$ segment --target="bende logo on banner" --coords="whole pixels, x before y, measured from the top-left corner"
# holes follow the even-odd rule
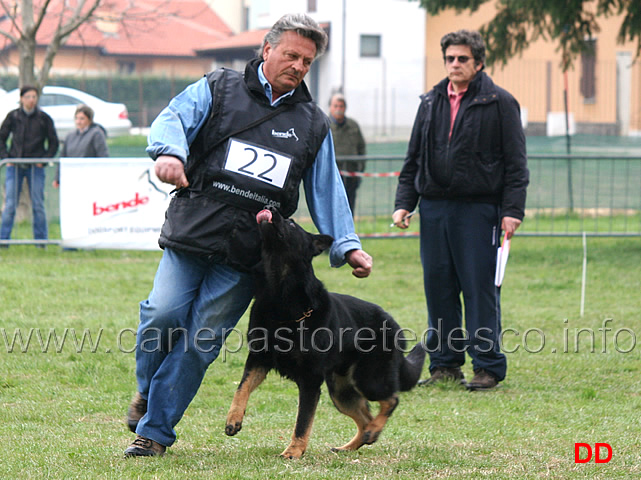
[[[159,250],[158,240],[165,217],[165,213],[171,199],[170,193],[174,186],[161,182],[154,174],[154,163],[151,159],[135,158],[111,158],[103,159],[61,158],[60,163],[61,186],[60,191],[60,218],[62,243],[63,247],[88,249],[110,249]]]
[[[138,192],[136,192],[135,197],[131,200],[114,203],[103,207],[97,205],[97,202],[93,202],[93,216],[99,215],[103,213],[108,213],[125,210],[126,209],[136,207],[140,205],[143,205],[149,202],[149,197],[145,196],[141,198]]]

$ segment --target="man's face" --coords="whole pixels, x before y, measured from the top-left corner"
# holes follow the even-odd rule
[[[336,98],[332,98],[329,109],[330,115],[334,118],[339,122],[343,120],[345,116],[345,108],[346,110],[345,104],[343,101]]]
[[[445,56],[445,66],[447,73],[449,79],[455,87],[461,88],[465,89],[475,76],[477,72],[481,70],[482,64],[475,64],[474,58],[470,47],[466,45],[451,45],[446,49]],[[466,61],[461,61],[467,59]]]
[[[308,72],[314,59],[316,52],[315,42],[292,31],[286,31],[281,37],[280,43],[274,48],[267,42],[263,49],[263,57],[264,61],[263,72],[272,87],[275,98],[294,89],[301,83]]]
[[[34,109],[38,102],[38,93],[34,90],[30,90],[20,97],[20,101],[24,109],[30,111]]]

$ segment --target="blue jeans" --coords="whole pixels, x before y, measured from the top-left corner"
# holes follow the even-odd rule
[[[166,248],[163,253],[149,298],[140,303],[140,323],[137,334],[136,371],[139,392],[148,402],[148,410],[139,422],[136,433],[166,446],[172,445],[176,438],[174,429],[197,392],[208,367],[217,357],[226,337],[246,310],[253,296],[253,280],[250,274],[239,272],[230,267],[212,262],[203,257]]]
[[[48,229],[44,201],[45,171],[45,167],[39,167],[35,165],[22,165],[21,167],[14,165],[6,168],[5,191],[5,207],[2,213],[2,221],[0,229],[0,239],[6,240],[10,239],[23,182],[26,177],[29,189],[32,206],[33,218],[33,231],[34,239],[48,239]]]
[[[427,339],[431,370],[437,367],[458,367],[464,364],[466,352],[470,355],[474,369],[485,369],[500,381],[505,378],[507,366],[506,357],[500,350],[501,319],[500,300],[500,290],[494,283],[497,249],[499,245],[500,229],[499,207],[491,204],[446,200],[436,200],[422,199],[420,203],[421,257],[423,266],[425,295],[427,301],[429,329]],[[465,310],[465,329],[462,331],[462,293]]]

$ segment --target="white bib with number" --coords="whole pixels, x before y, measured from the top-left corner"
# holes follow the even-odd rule
[[[291,166],[292,158],[282,154],[277,153],[258,146],[240,141],[235,139],[231,139],[229,145],[225,162],[224,169],[238,174],[247,176],[279,188],[283,188]]]

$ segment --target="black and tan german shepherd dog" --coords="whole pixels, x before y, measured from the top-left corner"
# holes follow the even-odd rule
[[[274,369],[298,384],[299,396],[297,420],[290,444],[280,455],[287,458],[300,458],[306,450],[323,381],[327,384],[330,397],[338,410],[353,419],[357,426],[357,433],[349,442],[333,451],[350,451],[375,442],[399,402],[397,392],[413,389],[420,376],[426,353],[422,345],[418,344],[404,357],[405,342],[400,327],[390,315],[377,305],[351,296],[328,292],[314,274],[311,259],[332,245],[333,237],[308,233],[292,220],[283,218],[275,209],[265,209],[257,214],[262,243],[262,269],[256,281],[256,295],[251,311],[248,335],[249,353],[242,378],[227,416],[225,434],[232,436],[240,431],[249,396],[263,381],[270,370]],[[381,408],[375,418],[370,412],[368,401],[377,401]]]

